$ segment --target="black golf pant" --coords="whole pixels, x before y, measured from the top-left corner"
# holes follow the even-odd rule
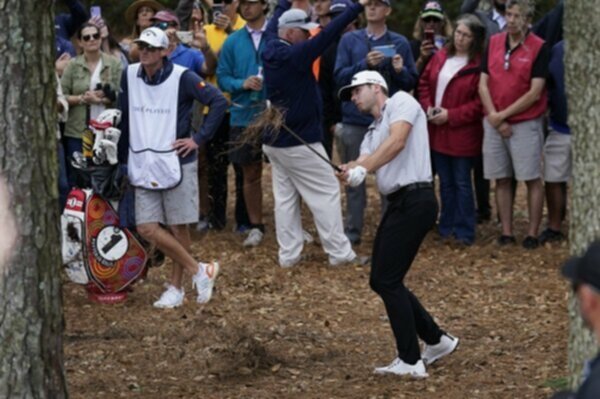
[[[424,238],[435,222],[438,210],[437,201],[432,188],[417,188],[393,196],[378,228],[373,247],[370,286],[383,300],[397,344],[398,357],[408,364],[415,364],[421,357],[417,335],[429,345],[440,343],[442,331],[412,292],[404,285],[403,281],[413,261]]]

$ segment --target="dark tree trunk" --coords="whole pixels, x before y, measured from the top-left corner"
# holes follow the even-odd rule
[[[56,93],[54,69],[54,23],[53,0],[0,0],[0,82],[0,212],[0,398],[63,398],[67,396],[63,362],[62,335],[63,323],[60,277],[60,249],[58,223],[56,136]]]
[[[600,9],[600,0],[574,0],[565,2],[565,17],[564,26],[566,42],[565,70],[570,112],[569,122],[573,136],[573,168],[572,203],[570,238],[571,253],[581,255],[590,242],[600,237],[600,141],[597,136],[600,131],[600,72],[598,68],[600,61],[599,35],[597,27],[600,26],[600,17],[597,11]],[[571,375],[570,381],[572,388],[580,384],[582,367],[585,360],[593,357],[597,347],[594,338],[584,327],[572,295],[569,301],[569,311],[571,322],[569,345],[569,368]]]

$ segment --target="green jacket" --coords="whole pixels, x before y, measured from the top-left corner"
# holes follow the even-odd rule
[[[83,55],[79,55],[69,62],[62,76],[61,80],[64,96],[75,95],[80,95],[89,90],[91,74],[87,66]],[[81,138],[84,130],[87,126],[87,105],[84,104],[70,105],[68,119],[66,123],[64,135],[73,138]],[[102,68],[100,74],[102,85],[109,84],[113,90],[118,93],[122,69],[122,65],[119,59],[113,56],[102,53]],[[107,105],[106,108],[116,107],[117,101]]]

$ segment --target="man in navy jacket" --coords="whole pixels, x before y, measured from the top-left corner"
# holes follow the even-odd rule
[[[282,267],[293,267],[301,258],[303,239],[300,200],[300,196],[312,212],[324,250],[328,255],[330,265],[339,265],[355,260],[356,256],[343,232],[339,185],[331,168],[286,131],[282,130],[265,137],[263,150],[272,162],[273,189],[275,200],[275,219],[277,238],[279,246],[279,262]],[[326,157],[326,153],[321,143],[323,139],[322,122],[322,101],[318,85],[312,71],[312,64],[359,14],[368,0],[360,0],[360,4],[354,4],[309,41],[309,30],[315,28],[317,24],[311,23],[303,10],[291,9],[288,0],[280,0],[265,33],[266,44],[262,56],[265,74],[265,84],[269,99],[274,105],[285,110],[285,124],[305,140],[314,149]]]
[[[353,75],[364,70],[374,70],[380,73],[386,80],[389,90],[390,97],[399,90],[410,91],[415,88],[418,80],[418,75],[409,43],[405,37],[387,29],[386,20],[391,12],[390,0],[371,0],[365,8],[365,15],[367,22],[366,28],[344,34],[338,47],[334,74],[338,88],[350,84]],[[346,163],[357,158],[359,154],[359,149],[368,127],[372,123],[373,119],[371,115],[362,114],[351,101],[344,101],[342,105],[342,162]],[[366,187],[362,183],[359,187],[346,187],[347,199],[346,228],[345,233],[353,244],[360,243],[363,224],[364,209],[366,205]]]

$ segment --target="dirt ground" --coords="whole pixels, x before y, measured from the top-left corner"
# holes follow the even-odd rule
[[[428,235],[410,272],[406,282],[446,330],[462,339],[458,351],[427,369],[431,377],[420,381],[372,374],[373,367],[389,363],[395,356],[394,342],[382,302],[368,287],[369,267],[331,268],[319,244],[305,246],[306,261],[291,269],[281,269],[277,264],[269,170],[264,177],[267,235],[262,247],[242,249],[242,236],[232,232],[231,221],[225,230],[194,236],[193,250],[197,259],[221,261],[222,269],[212,301],[203,307],[195,303],[189,277],[186,282],[187,300],[181,308],[161,311],[151,307],[164,288],[171,264],[149,270],[148,279],[135,285],[126,302],[116,305],[100,305],[89,302],[82,287],[64,280],[65,360],[71,398],[498,398],[547,398],[566,375],[567,322],[567,285],[559,276],[558,268],[569,252],[565,242],[527,252],[519,246],[500,248],[494,242],[500,228],[493,222],[479,226],[476,244],[465,249],[438,241],[434,230]],[[363,243],[355,249],[361,255],[368,256],[379,215],[378,196],[369,177],[369,199]],[[519,188],[515,227],[518,240],[525,235],[524,187]],[[305,211],[305,228],[316,236],[315,224]]]

